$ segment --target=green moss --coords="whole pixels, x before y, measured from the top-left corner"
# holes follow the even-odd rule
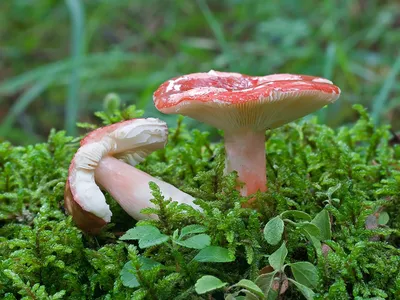
[[[283,238],[288,249],[287,264],[305,260],[318,268],[318,286],[313,289],[316,299],[369,299],[375,297],[394,299],[400,298],[400,210],[400,146],[389,144],[390,134],[387,127],[375,128],[362,106],[356,108],[360,115],[359,121],[352,126],[334,130],[313,120],[306,123],[292,123],[276,130],[267,132],[268,192],[257,194],[257,210],[241,208],[241,203],[247,201],[235,189],[236,173],[223,176],[224,160],[223,144],[211,144],[207,133],[196,130],[188,132],[179,120],[177,127],[170,130],[169,142],[165,149],[152,154],[139,168],[172,184],[196,197],[196,203],[202,207],[203,214],[183,205],[178,206],[163,198],[156,185],[152,185],[156,209],[146,209],[146,213],[157,213],[160,220],[142,221],[139,225],[155,225],[162,234],[169,236],[169,241],[144,249],[133,247],[137,241],[120,241],[118,237],[136,224],[108,197],[115,217],[100,236],[92,237],[80,232],[63,210],[63,191],[70,161],[78,146],[78,140],[65,136],[64,132],[51,132],[47,143],[23,147],[14,147],[6,142],[0,145],[0,298],[9,299],[177,299],[208,299],[207,295],[198,295],[195,290],[195,282],[204,275],[216,276],[230,286],[244,279],[256,280],[260,270],[269,265],[268,256],[281,246],[267,244],[262,229],[270,219],[287,211],[300,210],[314,218],[324,207],[329,215],[332,239],[319,241],[310,237],[301,222],[291,217],[285,223]],[[234,261],[225,263],[201,262],[194,259],[200,250],[175,244],[180,229],[191,224],[201,225],[213,245],[225,248]],[[125,264],[131,262],[135,266],[140,286],[134,288],[126,286],[119,275]],[[106,124],[141,114],[130,106],[123,112],[113,111],[98,114]],[[285,299],[304,299],[291,282]],[[144,257],[162,265],[141,270]],[[379,226],[377,219],[382,212],[389,214],[389,220]],[[224,290],[214,292],[214,298],[222,299]],[[365,226],[372,218],[377,224],[370,229]],[[285,270],[286,275],[293,278],[292,271]],[[322,251],[318,251],[318,244],[323,246]]]

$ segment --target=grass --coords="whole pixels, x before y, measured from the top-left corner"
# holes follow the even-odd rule
[[[84,14],[83,5],[80,0],[65,0],[71,16],[71,58],[73,62],[73,66],[68,90],[68,97],[66,103],[65,128],[69,134],[76,135],[77,131],[75,125],[78,120],[79,104],[79,91],[80,79],[79,75],[81,66],[80,65],[80,61],[84,54],[84,32],[85,28],[84,21]]]
[[[400,41],[400,4],[395,0],[349,0],[303,1],[300,6],[297,0],[276,1],[246,0],[208,1],[204,0],[190,1],[125,0],[111,1],[67,1],[42,0],[34,2],[1,1],[0,33],[0,138],[22,144],[45,139],[51,127],[65,128],[73,134],[75,121],[90,121],[92,112],[99,109],[104,95],[110,92],[118,92],[125,103],[135,104],[149,115],[160,116],[152,107],[152,93],[160,83],[179,74],[217,69],[258,75],[285,72],[310,74],[328,77],[342,88],[342,97],[338,102],[318,113],[319,119],[332,126],[353,123],[355,116],[350,108],[355,102],[368,106],[376,123],[391,123],[395,130],[400,129],[399,114],[400,95],[398,45]],[[191,126],[200,126],[195,122],[188,120]]]

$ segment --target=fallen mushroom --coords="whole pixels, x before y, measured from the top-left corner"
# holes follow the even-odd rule
[[[152,197],[149,182],[154,181],[159,187],[166,200],[170,198],[175,201],[197,207],[193,202],[194,198],[169,184],[133,167],[142,161],[149,154],[155,150],[163,148],[167,140],[168,133],[166,124],[158,119],[149,118],[147,119],[136,119],[118,123],[98,129],[90,133],[86,138],[81,141],[81,145],[71,162],[64,196],[66,209],[72,216],[78,227],[89,233],[98,233],[104,225],[110,222],[112,214],[103,194],[97,184],[110,193],[113,197],[129,215],[138,220],[155,216],[144,215],[140,213],[141,209],[154,206],[150,201]]]
[[[336,100],[340,94],[340,89],[327,79],[312,76],[288,74],[277,74],[265,76],[250,76],[236,73],[217,72],[213,70],[207,73],[195,73],[171,79],[162,84],[154,93],[153,98],[156,108],[160,111],[167,114],[179,113],[209,124],[224,131],[224,135],[226,155],[225,172],[237,171],[239,181],[245,184],[240,190],[243,196],[247,196],[259,191],[267,191],[265,141],[265,130],[273,129],[309,114]]]

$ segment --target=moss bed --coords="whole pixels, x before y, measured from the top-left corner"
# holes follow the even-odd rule
[[[68,137],[63,131],[51,131],[47,143],[18,147],[5,142],[0,145],[0,299],[287,299],[400,299],[400,147],[386,126],[375,127],[363,107],[355,106],[361,118],[353,125],[334,130],[313,120],[289,125],[266,133],[268,192],[258,194],[255,209],[241,208],[241,203],[247,201],[235,189],[236,173],[223,176],[224,152],[223,143],[211,143],[207,132],[187,131],[180,120],[175,128],[170,129],[169,141],[165,149],[151,154],[139,168],[172,184],[195,197],[203,213],[182,205],[167,204],[169,200],[161,197],[156,185],[152,186],[156,209],[147,209],[146,213],[158,213],[159,220],[136,222],[126,214],[108,197],[113,213],[112,222],[96,237],[82,233],[63,209],[63,196],[69,163],[78,146],[79,138]],[[97,114],[107,124],[140,115],[131,107],[124,110]],[[145,231],[146,240],[138,233]]]

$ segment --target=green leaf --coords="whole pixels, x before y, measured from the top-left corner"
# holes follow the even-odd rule
[[[149,258],[141,256],[139,256],[139,261],[141,265],[140,270],[149,270],[153,269],[153,268],[158,266],[162,266],[162,264]]]
[[[290,264],[290,265],[293,275],[297,282],[298,282],[308,287],[316,287],[318,283],[318,273],[317,269],[314,265],[309,262],[298,262]]]
[[[172,238],[174,241],[180,239],[178,238],[179,234],[179,229],[176,229],[173,233]]]
[[[195,290],[197,294],[203,294],[214,290],[219,289],[227,285],[227,283],[222,282],[219,278],[209,275],[205,275],[198,279],[195,285]]]
[[[188,225],[181,229],[181,233],[179,238],[181,239],[185,236],[191,234],[202,233],[206,232],[207,228],[206,227],[201,225],[194,224],[192,225]]]
[[[266,299],[270,300],[278,298],[277,297],[277,292],[272,289],[272,286],[274,281],[275,275],[279,272],[277,271],[273,271],[273,272],[265,274],[260,275],[255,281],[258,287],[259,286],[263,293]]]
[[[313,236],[307,233],[306,234],[306,235],[310,241],[313,245],[316,251],[317,255],[322,255],[322,245],[320,241],[320,240]]]
[[[261,276],[258,276],[255,282],[261,289],[264,294],[267,294],[270,289],[271,289],[274,277],[278,271],[273,271],[275,272],[259,275]]]
[[[268,294],[265,295],[266,300],[274,300],[278,298],[278,292],[272,289],[270,289],[268,293]]]
[[[127,231],[120,239],[123,240],[139,240],[139,248],[146,248],[160,244],[161,244],[169,240],[169,236],[162,234],[156,227],[149,225],[143,226],[138,226],[134,228]]]
[[[244,289],[240,290],[240,292],[245,294],[245,296],[244,300],[259,300],[260,298],[260,297],[250,291],[246,290],[247,289]]]
[[[304,223],[298,223],[299,228],[305,233],[310,235],[318,239],[319,241],[321,238],[321,234],[320,230],[315,224],[307,222],[302,222]]]
[[[139,287],[140,285],[136,275],[137,271],[134,266],[133,267],[132,261],[128,261],[121,270],[120,275],[121,280],[124,286],[132,288]],[[151,259],[144,257],[139,256],[139,261],[141,265],[140,270],[150,270],[157,266],[161,266],[163,265]]]
[[[320,232],[320,236],[321,240],[327,240],[331,239],[332,232],[331,231],[331,226],[329,214],[327,210],[323,209],[320,213],[317,214],[311,222],[311,223],[315,225],[319,228]]]
[[[154,226],[148,225],[144,225],[146,226],[138,226],[131,229],[127,231],[124,235],[120,237],[120,240],[137,240],[142,238],[146,236],[158,235],[160,233],[159,229]]]
[[[287,218],[288,216],[292,216],[298,219],[302,220],[311,221],[312,218],[311,217],[309,214],[302,211],[294,210],[290,210],[282,212],[280,216],[282,217],[280,218]]]
[[[287,279],[294,284],[307,300],[313,300],[315,295],[315,293],[309,288],[294,280],[290,278]]]
[[[124,286],[132,288],[138,287],[141,285],[140,284],[137,279],[136,274],[136,270],[132,264],[132,262],[130,261],[128,261],[121,270],[120,275],[121,280]]]
[[[278,216],[276,217],[275,217],[270,220],[269,221],[264,228],[264,236],[266,240],[269,244],[274,245],[278,244],[281,239],[282,239],[282,235],[284,230],[284,223],[282,219]]]
[[[138,287],[141,285],[140,284],[136,276],[137,272],[131,261],[128,261],[121,270],[120,275],[122,283],[124,286],[132,288]],[[139,258],[140,266],[140,270],[150,270],[158,266],[163,266],[160,263],[151,259],[146,257],[140,256]]]
[[[281,270],[284,264],[284,262],[288,253],[285,243],[282,243],[282,244],[278,250],[277,250],[268,257],[269,264],[271,265],[274,270]]]
[[[229,262],[234,261],[235,258],[229,253],[228,249],[217,246],[209,246],[207,247],[202,249],[194,258],[194,260],[201,262]]]
[[[142,248],[146,248],[157,245],[161,244],[169,240],[169,236],[165,235],[160,233],[159,235],[149,236],[145,236],[145,237],[140,239],[139,242],[139,247]]]
[[[253,293],[262,298],[264,296],[263,292],[260,288],[260,287],[255,284],[255,283],[251,281],[246,279],[243,279],[238,282],[238,283],[233,286],[236,287],[236,286],[244,288],[249,291]]]
[[[379,214],[378,223],[380,225],[386,225],[389,221],[390,218],[388,213],[386,212],[382,212]]]
[[[338,185],[329,188],[326,194],[327,194],[329,200],[330,198],[330,201],[333,194],[334,193],[341,188],[341,183],[336,184]]]
[[[209,235],[205,234],[200,234],[191,237],[185,240],[179,240],[173,241],[177,244],[187,248],[198,249],[202,249],[210,245],[211,239]]]

